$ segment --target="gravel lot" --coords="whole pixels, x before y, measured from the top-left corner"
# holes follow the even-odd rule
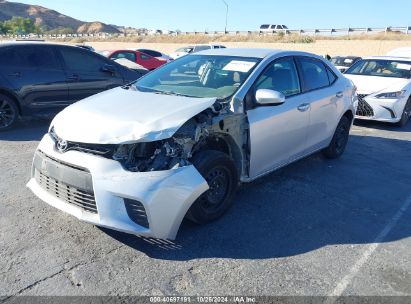
[[[58,211],[35,198],[25,186],[29,178],[31,159],[40,138],[46,131],[50,121],[26,121],[16,130],[0,134],[0,295],[276,295],[411,295],[411,186],[411,123],[404,129],[373,123],[359,123],[354,126],[347,151],[341,160],[327,161],[317,154],[287,167],[251,184],[243,186],[232,209],[220,221],[201,227],[184,222],[176,242],[164,242],[136,237],[94,227]]]

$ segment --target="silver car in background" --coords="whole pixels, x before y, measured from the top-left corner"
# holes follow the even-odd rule
[[[356,109],[357,100],[353,84],[328,62],[318,56],[303,52],[263,49],[214,49],[185,56],[158,69],[129,85],[99,94],[74,104],[57,115],[35,153],[29,187],[39,198],[51,205],[86,222],[133,234],[174,240],[184,216],[199,224],[208,223],[222,216],[233,202],[239,183],[252,181],[290,163],[319,151],[329,158],[339,158],[344,152]]]

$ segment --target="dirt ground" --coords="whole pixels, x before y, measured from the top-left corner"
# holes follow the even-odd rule
[[[409,46],[411,48],[411,41],[367,40],[318,40],[313,43],[268,43],[246,42],[231,42],[221,43],[228,47],[241,48],[262,48],[285,49],[306,51],[317,54],[322,55],[328,54],[332,56],[339,55],[352,55],[363,56],[384,55],[389,51],[396,48]],[[86,44],[91,45],[98,50],[110,50],[126,48],[148,48],[157,50],[168,54],[180,47],[186,46],[188,44],[166,43],[140,43],[118,42],[86,42]]]

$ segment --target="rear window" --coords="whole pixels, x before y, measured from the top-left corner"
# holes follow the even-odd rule
[[[268,29],[270,25],[268,24],[263,24],[265,25],[261,25],[260,29]]]
[[[59,62],[52,47],[48,46],[38,46],[27,45],[21,46],[9,47],[3,50],[0,50],[0,65],[3,66],[21,68],[31,68],[54,69],[62,69]]]
[[[197,46],[194,48],[194,52],[197,52],[205,50],[211,49],[211,46],[205,45],[201,45],[203,46]]]
[[[139,51],[146,54],[151,56],[154,57],[162,57],[162,53],[152,50],[142,49],[139,50]]]
[[[101,68],[107,63],[103,58],[99,58],[97,55],[93,55],[93,53],[85,51],[81,49],[65,47],[60,48],[60,52],[66,65],[68,69],[77,71],[92,72],[100,72]]]
[[[311,59],[307,58],[298,58],[302,69],[304,84],[304,91],[310,91],[328,86],[330,85],[329,75],[329,71],[321,61]]]

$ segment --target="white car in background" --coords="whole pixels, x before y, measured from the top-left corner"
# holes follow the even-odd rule
[[[401,126],[405,126],[411,114],[411,58],[383,56],[379,57],[369,57],[359,61],[346,71],[344,76],[353,81],[357,88],[359,102],[357,114],[356,118],[360,119],[373,120],[385,122],[396,123]]]
[[[52,122],[48,133],[43,137],[35,154],[29,188],[43,201],[85,222],[133,234],[174,240],[184,216],[198,224],[204,224],[220,218],[233,202],[240,182],[250,182],[279,168],[321,150],[326,158],[338,158],[344,153],[355,112],[356,97],[353,84],[328,62],[318,56],[303,52],[261,49],[215,49],[185,56],[155,70],[133,83],[98,94],[76,103],[59,113]]]
[[[172,59],[176,59],[187,55],[192,53],[196,53],[202,51],[212,49],[221,49],[226,48],[225,46],[221,45],[214,45],[212,44],[208,45],[201,45],[189,46],[178,49],[173,53],[169,55]]]
[[[288,29],[289,28],[285,25],[279,25],[273,24],[275,25],[267,24],[263,24],[262,26],[261,24],[259,31],[262,33],[267,33],[282,32],[286,32]]]

